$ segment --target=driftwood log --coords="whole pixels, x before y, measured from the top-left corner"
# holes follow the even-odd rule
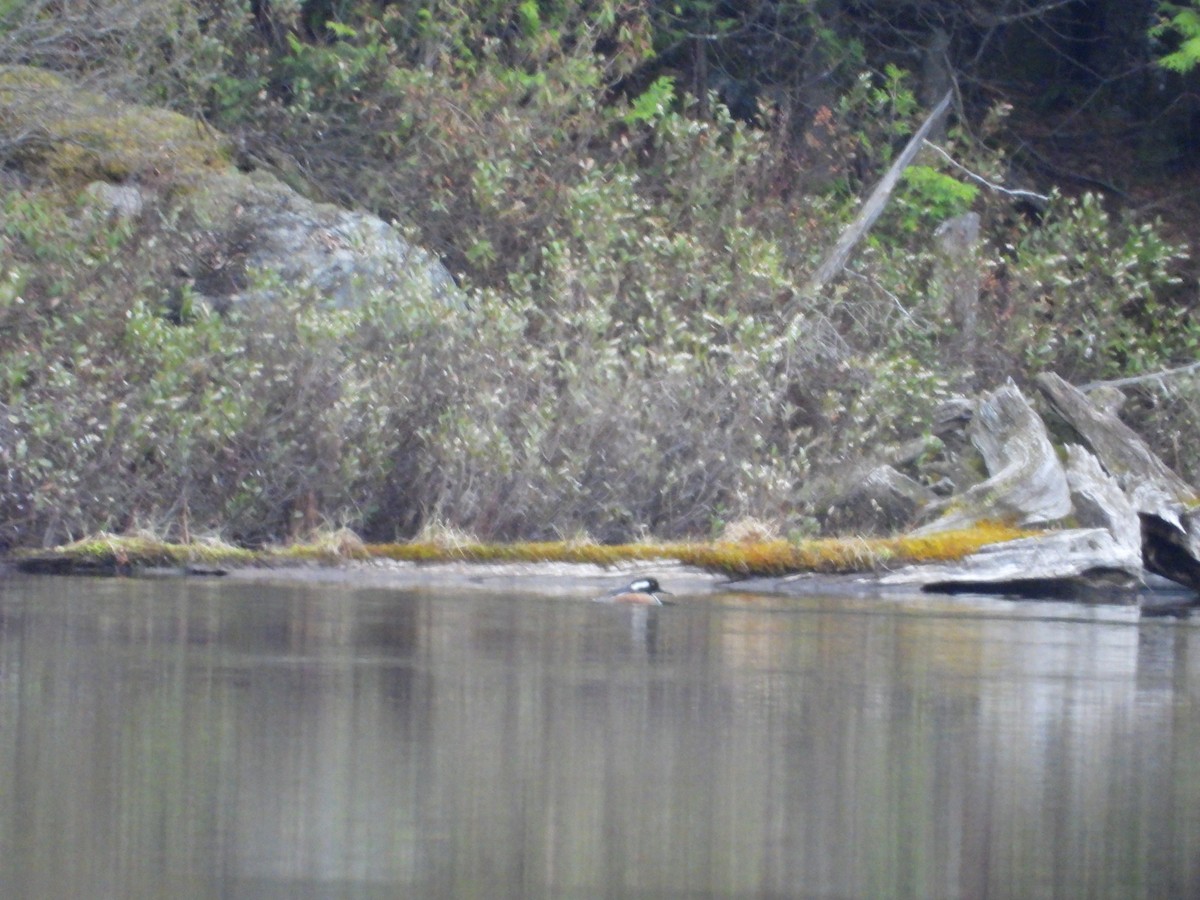
[[[1100,406],[1091,402],[1087,395],[1053,373],[1043,373],[1034,380],[1054,409],[1080,436],[1127,498],[1139,519],[1143,564],[1146,570],[1200,591],[1200,511],[1196,509],[1197,491],[1162,461],[1136,433],[1117,417],[1111,406]]]
[[[1106,397],[1096,402],[1052,372],[1037,377],[1036,384],[1054,412],[1077,434],[1079,442],[1056,449],[1041,417],[1012,383],[980,398],[966,432],[982,458],[989,477],[964,491],[927,507],[941,516],[914,532],[925,535],[991,520],[1046,530],[1027,538],[989,546],[956,563],[910,566],[882,577],[884,584],[918,584],[928,591],[985,591],[1056,597],[1093,594],[1098,588],[1126,590],[1143,586],[1148,572],[1200,592],[1200,510],[1195,489],[1174,472],[1115,414],[1119,404]]]
[[[931,511],[942,513],[941,517],[916,530],[919,535],[970,527],[986,520],[998,520],[1021,526],[1043,525],[1067,516],[1072,510],[1067,477],[1042,421],[1016,386],[1010,383],[984,396],[977,405],[968,427],[969,439],[981,455],[989,477],[965,491],[931,507]]]
[[[1120,545],[1106,528],[1049,531],[1042,535],[990,545],[956,563],[908,567],[881,577],[882,584],[919,584],[929,592],[956,592],[1007,593],[1044,597],[1066,597],[1099,589],[1132,589],[1141,585],[1138,551]]]
[[[1105,471],[1095,456],[1082,446],[1072,444],[1065,448],[1067,459],[1066,471],[1075,520],[1080,526],[1103,528],[1111,534],[1121,548],[1137,557],[1141,550],[1141,524],[1136,510],[1115,479]]]
[[[1178,501],[1195,497],[1195,490],[1174,472],[1152,451],[1139,435],[1117,417],[1114,411],[1094,404],[1087,395],[1054,373],[1042,373],[1035,378],[1035,382],[1054,409],[1080,436],[1096,455],[1102,465],[1121,485],[1124,490],[1151,489]]]

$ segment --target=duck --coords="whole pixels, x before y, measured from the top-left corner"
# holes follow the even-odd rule
[[[617,590],[604,595],[596,599],[602,602],[635,604],[642,605],[663,605],[662,595],[671,595],[668,591],[662,589],[657,579],[651,577],[640,578]]]

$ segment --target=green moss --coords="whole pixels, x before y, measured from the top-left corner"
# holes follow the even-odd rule
[[[343,561],[367,559],[369,555],[366,546],[356,534],[348,529],[343,528],[332,531],[317,533],[306,541],[293,543],[282,547],[271,548],[263,554],[272,560],[281,561],[312,561],[332,564]]]
[[[61,76],[48,70],[27,66],[0,66],[0,104],[10,104],[15,97],[34,91],[47,91],[52,90],[65,91],[70,88],[69,82]]]
[[[31,571],[64,573],[79,572],[125,572],[140,568],[170,566],[209,565],[246,565],[261,561],[260,554],[222,543],[198,542],[187,544],[175,544],[140,535],[129,536],[101,533],[49,550],[18,550],[12,556],[18,567]]]
[[[37,134],[18,154],[18,162],[27,172],[40,175],[67,189],[76,189],[95,180],[122,181],[132,177],[185,179],[208,170],[228,167],[232,156],[228,140],[196,121],[170,111],[118,102],[103,95],[71,86],[60,77],[36,68],[15,66],[0,68],[0,132]]]
[[[585,542],[531,542],[511,544],[498,544],[469,542],[413,541],[415,542],[368,546],[367,551],[373,557],[412,562],[462,561],[483,562],[555,562],[609,565],[634,560],[679,558],[680,549],[690,545],[674,544],[652,545],[644,544],[604,545]]]
[[[1029,537],[1039,533],[1032,530],[1017,528],[1001,522],[982,521],[969,528],[920,536],[904,536],[890,541],[894,546],[897,556],[907,563],[927,563],[957,560],[977,551],[984,546]]]

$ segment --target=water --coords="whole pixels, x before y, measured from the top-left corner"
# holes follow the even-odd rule
[[[0,896],[7,898],[247,897],[476,897],[1151,898],[1200,896],[1200,625],[1189,620],[1139,622],[1134,610],[952,597],[905,603],[866,598],[787,601],[736,596],[678,597],[679,605],[656,610],[618,608],[574,599],[210,582],[11,578],[0,582]]]

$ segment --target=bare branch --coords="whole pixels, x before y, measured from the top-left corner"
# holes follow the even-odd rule
[[[1081,391],[1088,392],[1094,389],[1103,386],[1116,388],[1149,382],[1161,382],[1168,378],[1195,373],[1200,370],[1200,361],[1178,367],[1119,379],[1095,381],[1081,386]]]
[[[863,274],[846,265],[844,270],[846,274],[864,283],[889,298],[902,316],[910,322],[915,321],[912,313],[904,306],[902,301],[897,295],[883,287],[878,280]]]
[[[955,160],[945,149],[930,141],[926,140],[925,145],[939,154],[953,167],[958,170],[977,183],[993,191],[1017,198],[1047,203],[1051,200],[1049,196],[1026,190],[1007,188],[989,180],[978,174],[973,172]]]
[[[972,16],[978,24],[986,27],[1012,24],[1021,21],[1041,17],[1058,8],[1080,2],[1080,0],[1049,0],[1049,2],[1039,3],[1029,8],[1012,13],[1000,14],[983,14],[976,11]]]

